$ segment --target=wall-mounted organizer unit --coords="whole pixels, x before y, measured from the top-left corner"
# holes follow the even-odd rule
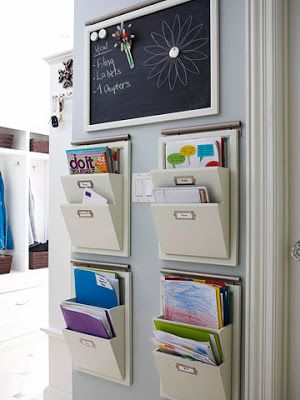
[[[73,267],[97,268],[109,272],[117,272],[120,278],[120,306],[108,309],[115,335],[112,339],[106,339],[77,332],[66,329],[63,331],[66,342],[71,354],[73,363],[73,368],[78,371],[111,381],[128,386],[132,384],[132,281],[130,269],[129,265],[119,264],[112,264],[79,260],[72,260]]]
[[[182,129],[182,135],[179,130],[174,130],[177,134],[163,132],[164,137],[160,138],[159,147],[160,169],[151,172],[152,179],[154,188],[170,188],[174,187],[181,188],[202,186],[206,187],[209,195],[210,203],[160,203],[156,202],[151,204],[153,218],[159,243],[159,255],[161,259],[168,260],[236,266],[238,262],[239,210],[239,160],[238,145],[240,129],[225,129],[210,131],[201,131],[197,133],[190,133],[189,128]],[[194,140],[215,137],[227,137],[227,167],[218,167],[178,168],[166,169],[166,144],[175,141]],[[197,132],[197,127],[193,127],[190,132]]]
[[[208,330],[216,332],[219,336],[223,354],[223,362],[218,366],[210,365],[169,354],[154,349],[153,355],[157,371],[160,378],[160,393],[161,397],[171,400],[239,400],[240,396],[240,348],[241,326],[241,290],[240,279],[236,277],[229,277],[218,275],[200,274],[192,272],[166,269],[161,270],[162,275],[169,275],[201,279],[221,280],[227,282],[232,294],[232,323],[219,330]],[[192,325],[180,324],[188,328],[196,328]],[[154,321],[163,319],[162,316],[154,319]]]
[[[71,148],[78,149],[82,147],[86,148],[100,146],[117,147],[120,151],[120,174],[107,173],[91,174],[83,174],[62,176],[61,179],[67,200],[68,204],[61,205],[63,215],[71,240],[73,247],[73,251],[83,253],[88,253],[121,256],[126,257],[130,256],[130,175],[131,163],[130,152],[131,148],[130,143],[129,136],[123,136],[123,137],[111,138],[105,141],[95,140],[82,143],[77,142],[77,145]],[[84,189],[88,187],[108,200],[108,204],[81,205]]]

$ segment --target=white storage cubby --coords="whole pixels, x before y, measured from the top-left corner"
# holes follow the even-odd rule
[[[210,400],[239,400],[240,392],[240,351],[241,329],[241,290],[240,279],[236,277],[231,277],[167,269],[164,269],[160,272],[165,275],[202,279],[221,280],[227,282],[230,288],[232,296],[231,323],[218,330],[209,329],[207,330],[215,332],[219,335],[223,356],[223,362],[218,366],[213,366],[166,353],[156,350],[153,353],[156,368],[160,378],[160,393],[161,397],[171,400],[199,400],[203,399]],[[180,323],[180,325],[188,327],[194,327],[192,325]],[[176,324],[176,321],[167,321],[172,324]],[[161,312],[163,301],[161,293]],[[162,315],[160,317],[153,320],[163,319]]]
[[[239,234],[238,225],[239,214],[238,201],[239,197],[238,166],[238,144],[239,130],[221,130],[223,131],[205,132],[183,135],[165,136],[160,139],[160,169],[151,172],[153,186],[157,188],[171,187],[203,186],[207,187],[210,203],[152,203],[151,208],[159,244],[159,258],[166,260],[237,266],[238,262],[238,238]],[[199,139],[212,136],[220,136],[227,137],[228,161],[228,167],[188,168],[182,168],[166,169],[165,151],[167,142],[187,139]]]
[[[73,266],[83,266],[87,268],[96,268],[118,273],[120,278],[120,306],[107,310],[109,312],[115,334],[115,337],[111,339],[106,339],[85,334],[65,329],[63,331],[66,342],[71,354],[73,363],[73,368],[78,371],[128,386],[132,384],[132,302],[131,273],[128,265],[116,264],[110,264],[90,261],[72,260]]]
[[[121,174],[115,174],[110,173],[100,174],[93,174],[71,175],[61,177],[61,179],[68,204],[61,205],[63,216],[70,236],[74,251],[84,253],[90,253],[121,256],[130,256],[130,141],[125,141],[104,143],[107,146],[120,148],[120,158]],[[90,188],[107,199],[109,204],[89,205],[82,205],[83,192],[85,188]],[[96,144],[83,147],[95,147],[100,144]]]
[[[9,223],[11,227],[14,246],[13,250],[1,250],[0,254],[9,254],[13,256],[12,268],[10,274],[0,275],[0,342],[8,340],[37,330],[47,323],[47,297],[48,269],[29,270],[29,180],[30,180],[35,202],[35,214],[37,225],[38,237],[40,241],[46,241],[48,233],[48,172],[49,154],[30,152],[30,138],[35,134],[26,130],[8,128],[1,126],[0,134],[10,134],[14,136],[11,149],[0,147],[0,170],[5,184],[5,202]],[[38,135],[44,139],[48,139],[48,135]]]
[[[12,148],[0,148],[0,170],[4,180],[5,188],[5,197],[8,219],[11,227],[14,245],[14,250],[10,251],[3,251],[4,254],[13,254],[13,262],[11,276],[18,272],[25,272],[43,274],[43,272],[33,271],[28,271],[29,227],[29,180],[30,180],[35,202],[35,214],[38,225],[38,235],[41,240],[46,239],[48,231],[48,174],[49,154],[30,152],[29,149],[30,138],[35,134],[29,131],[0,127],[0,134],[10,134],[14,135]],[[1,276],[6,282],[8,285],[9,277]],[[39,136],[48,139],[47,135],[38,134]],[[12,283],[15,291],[17,287]],[[33,283],[35,278],[31,277]],[[22,279],[12,278],[20,281]]]

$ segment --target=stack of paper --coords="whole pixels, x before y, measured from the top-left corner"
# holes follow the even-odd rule
[[[190,326],[171,321],[168,321],[162,318],[154,319],[154,324],[157,332],[163,332],[169,335],[162,336],[162,333],[155,333],[152,341],[159,350],[166,352],[172,351],[181,356],[216,365],[220,365],[223,361],[223,354],[219,334],[213,330],[208,329],[195,326]],[[178,346],[181,346],[188,350],[187,352]]]
[[[209,342],[199,342],[189,339],[182,338],[178,336],[171,334],[158,330],[153,332],[154,336],[152,339],[153,344],[155,345],[158,350],[176,355],[177,355],[204,363],[213,365],[217,365],[216,360],[212,351],[211,346]]]
[[[174,188],[175,187],[169,188],[153,188],[153,194],[156,202],[165,203],[208,203],[209,201],[208,193],[207,188],[202,186],[203,187],[196,187]]]
[[[104,309],[96,307],[79,304],[75,301],[77,299],[70,299],[72,300],[64,301],[61,305],[61,309],[68,329],[79,332],[95,336],[104,338],[109,339],[115,336],[113,330],[108,311]]]
[[[229,309],[230,311],[230,293],[229,288],[224,282],[204,281],[193,279],[183,279],[167,276],[162,279],[163,307],[163,314],[165,319],[178,322],[215,329],[220,329],[230,322]]]

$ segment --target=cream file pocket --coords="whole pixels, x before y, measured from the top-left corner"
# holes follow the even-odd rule
[[[228,200],[229,188],[229,178],[230,172],[228,168],[218,167],[208,167],[206,168],[198,168],[170,169],[157,170],[151,171],[151,175],[154,188],[161,188],[176,187],[178,188],[203,186],[207,188],[210,202],[217,203],[225,202]]]
[[[206,186],[211,203],[154,203],[151,205],[152,213],[161,250],[163,254],[186,256],[190,257],[197,256],[213,258],[223,258],[225,259],[229,257],[229,245],[230,241],[229,232],[230,228],[229,211],[229,179],[230,171],[226,168],[213,167],[207,168],[181,170],[164,170],[152,172],[152,177],[155,187],[165,187],[175,185],[181,179],[185,180],[190,179],[197,185]]]
[[[61,205],[61,208],[68,231],[73,245],[77,248],[102,249],[120,250],[123,246],[123,222],[122,213],[119,206],[115,204],[92,205],[70,204]]]
[[[124,176],[120,174],[116,174],[108,173],[106,174],[90,174],[76,175],[62,176],[61,179],[66,197],[69,203],[81,203],[83,197],[84,189],[91,189],[95,192],[104,197],[108,200],[108,203],[117,203],[122,201],[123,185]]]
[[[222,364],[218,366],[214,366],[191,360],[177,356],[164,353],[158,350],[153,351],[154,360],[161,382],[161,397],[173,400],[199,400],[203,399],[208,400],[231,400],[231,364],[232,342],[232,326],[229,325],[219,330],[214,331],[220,335],[220,340],[222,348],[224,360]]]
[[[127,386],[132,385],[132,277],[129,265],[113,263],[113,264],[94,261],[72,259],[71,262],[74,268],[81,268],[94,271],[100,270],[106,273],[116,273],[119,277],[119,287],[120,305],[109,309],[102,309],[108,312],[115,337],[109,339],[65,329],[63,331],[66,342],[72,356],[73,368],[78,371],[120,384]],[[75,298],[75,286],[73,289],[73,295]]]
[[[153,219],[158,240],[159,258],[164,260],[234,266],[238,265],[239,219],[239,137],[241,132],[239,128],[235,129],[227,128],[224,125],[211,130],[209,126],[206,132],[203,126],[195,126],[182,129],[172,129],[162,131],[162,136],[159,140],[159,169],[151,171],[151,175],[154,189],[166,189],[170,188],[181,190],[203,187],[207,189],[209,204],[196,202],[192,203],[190,199],[183,204],[181,200],[168,204],[165,208],[165,200],[151,204]],[[183,153],[174,154],[176,161],[173,168],[169,168],[166,149],[178,141],[187,142],[211,138],[216,136],[224,139],[224,150],[222,146],[222,166],[196,167],[189,167],[187,148],[182,148]],[[196,151],[195,156],[202,158],[201,153],[190,146],[190,150]],[[181,168],[183,158],[185,157],[185,167]]]
[[[130,253],[130,156],[131,149],[129,135],[127,139],[119,140],[115,141],[115,138],[106,141],[105,146],[118,148],[120,157],[120,174],[109,173],[79,174],[62,176],[61,180],[65,195],[68,203],[61,205],[62,214],[71,239],[72,246],[74,252],[98,254],[128,257]],[[84,192],[89,189],[95,194],[94,198],[98,196],[103,198],[103,204],[90,201],[82,205]],[[85,148],[94,147],[96,145],[85,145]],[[80,146],[76,146],[75,149],[80,149]],[[104,203],[106,198],[107,204]]]
[[[181,279],[188,278],[203,281],[210,281],[226,283],[231,292],[230,319],[231,323],[219,329],[213,329],[167,320],[163,323],[165,317],[161,316],[154,318],[154,328],[183,338],[206,341],[205,335],[195,335],[197,329],[210,335],[217,334],[220,341],[219,345],[215,340],[215,345],[211,344],[215,349],[221,347],[220,357],[217,365],[221,360],[221,364],[215,366],[175,355],[157,347],[153,352],[154,361],[160,380],[160,397],[172,400],[240,400],[240,367],[241,321],[241,281],[240,277],[213,274],[209,274],[163,268],[161,272],[162,276],[169,276]],[[163,293],[161,289],[161,311],[163,311]],[[191,331],[190,337],[186,332]]]
[[[227,258],[229,254],[229,226],[228,209],[222,204],[210,204],[212,203],[200,204],[181,203],[173,204],[157,203],[151,205],[152,213],[156,230],[159,240],[161,251],[166,254],[223,258]]]
[[[125,305],[108,310],[114,331],[116,336],[111,339],[106,339],[77,332],[66,329],[63,331],[66,342],[72,356],[73,364],[74,368],[83,372],[95,374],[114,379],[122,380],[125,376],[125,325],[124,321],[125,313]]]

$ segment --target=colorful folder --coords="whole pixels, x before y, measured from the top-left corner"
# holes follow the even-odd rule
[[[93,315],[87,313],[80,310],[77,311],[63,304],[60,306],[68,329],[86,334],[108,339],[112,337],[112,335],[105,326],[104,320],[102,320]],[[105,318],[108,322],[108,315],[103,315],[103,319]]]
[[[74,269],[76,300],[79,303],[110,309],[119,305],[119,280],[116,275],[95,270],[91,270],[76,268]]]

